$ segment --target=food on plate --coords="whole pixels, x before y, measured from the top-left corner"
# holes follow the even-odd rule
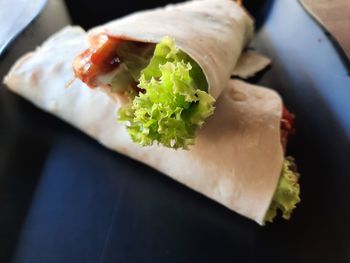
[[[88,33],[89,44],[86,49],[77,53],[73,65],[75,76],[92,88],[99,87],[122,105],[117,113],[119,121],[125,124],[132,140],[143,146],[149,146],[155,143],[175,149],[187,149],[194,144],[197,131],[214,111],[214,103],[225,87],[228,80],[236,67],[243,50],[249,43],[253,35],[253,20],[241,6],[231,0],[203,0],[187,2],[135,13],[92,29]]]
[[[293,130],[293,116],[284,108],[280,97],[275,91],[236,80],[226,81],[225,88],[217,99],[215,113],[209,117],[198,132],[195,145],[190,146],[189,150],[175,149],[159,145],[144,147],[132,141],[124,125],[117,121],[114,113],[122,108],[122,103],[115,100],[100,88],[91,89],[83,82],[77,79],[69,87],[65,86],[74,76],[72,62],[77,54],[88,47],[85,31],[77,27],[67,27],[51,37],[37,49],[19,59],[9,72],[4,81],[9,89],[30,101],[40,108],[66,121],[107,147],[145,164],[234,211],[261,224],[273,220],[277,210],[281,210],[283,217],[288,218],[299,201],[299,190],[298,177],[293,159],[285,158],[284,148],[288,136]]]

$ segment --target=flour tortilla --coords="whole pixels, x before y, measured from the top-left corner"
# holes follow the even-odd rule
[[[138,12],[113,21],[93,29],[89,32],[90,40],[95,35],[101,32],[105,32],[109,35],[122,38],[131,39],[142,42],[158,43],[166,36],[172,37],[175,41],[178,47],[192,57],[201,67],[207,77],[209,93],[216,99],[224,89],[231,74],[245,46],[248,45],[253,36],[253,30],[254,24],[252,19],[243,8],[231,0],[195,0],[146,11]]]
[[[14,92],[26,98],[40,108],[61,118],[92,137],[107,147],[148,165],[179,182],[233,210],[240,214],[263,224],[265,214],[269,206],[281,172],[283,154],[280,138],[280,123],[282,108],[281,99],[274,91],[232,79],[218,100],[216,111],[199,131],[196,143],[189,151],[171,149],[159,146],[142,147],[132,142],[124,126],[116,121],[116,112],[118,105],[105,93],[98,89],[90,89],[78,79],[68,88],[64,86],[73,78],[72,61],[76,54],[87,47],[86,34],[82,29],[75,27],[68,27],[53,36],[35,51],[24,56],[15,64],[4,80],[5,84]]]
[[[245,79],[246,79],[253,76],[258,72],[264,69],[271,64],[271,60],[267,57],[258,53],[259,52],[253,51],[247,51],[242,54],[239,59],[231,75]]]

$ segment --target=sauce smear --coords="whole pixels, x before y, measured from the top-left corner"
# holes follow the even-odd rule
[[[288,137],[295,132],[294,125],[294,114],[290,113],[286,107],[284,105],[283,108],[282,116],[280,124],[281,124],[281,140],[284,151],[286,150],[287,140],[288,142]]]
[[[117,54],[117,49],[119,45],[123,40],[122,39],[114,38],[109,36],[104,33],[101,33],[93,37],[95,38],[91,40],[91,46],[83,52],[75,59],[73,63],[73,67],[76,77],[80,79],[90,87],[93,88],[99,85],[94,81],[98,75],[107,73],[113,70],[118,67],[121,61]]]

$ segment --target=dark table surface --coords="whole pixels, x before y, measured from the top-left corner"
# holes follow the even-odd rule
[[[1,87],[0,96],[0,262],[8,262],[13,258],[18,263],[79,262],[258,262],[350,262],[350,171],[350,79],[345,65],[328,37],[294,0],[274,1],[245,1],[248,7],[257,19],[259,30],[253,46],[271,57],[274,63],[270,69],[249,80],[279,90],[288,108],[297,115],[297,133],[290,141],[289,154],[296,157],[301,176],[301,202],[290,221],[279,219],[263,228],[143,165],[106,149],[88,137],[54,117],[38,110],[32,105]],[[73,21],[87,28],[133,11],[164,4],[161,0],[151,2],[131,1],[125,4],[102,1],[83,1],[67,1]]]

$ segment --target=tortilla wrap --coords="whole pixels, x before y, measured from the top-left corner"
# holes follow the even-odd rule
[[[259,52],[253,51],[249,51],[242,53],[231,75],[236,77],[240,77],[241,78],[246,79],[255,75],[256,73],[261,71],[271,64],[271,60],[267,57],[258,53]]]
[[[110,22],[89,31],[89,35],[90,41],[94,41],[94,36],[102,32],[114,37],[119,38],[131,39],[142,42],[158,43],[166,36],[173,38],[177,46],[186,53],[199,64],[206,76],[208,83],[208,92],[216,99],[225,87],[230,76],[245,46],[249,44],[253,36],[253,30],[254,24],[252,19],[244,9],[232,0],[195,0],[146,11],[138,12]]]
[[[283,152],[280,140],[280,122],[282,111],[282,103],[280,98],[274,91],[235,80],[231,80],[217,102],[217,107],[214,115],[208,119],[204,126],[199,130],[197,142],[189,151],[172,149],[159,146],[142,147],[132,142],[124,126],[117,122],[115,113],[119,106],[105,93],[98,89],[90,89],[78,79],[68,88],[64,86],[73,78],[72,61],[76,55],[87,47],[86,34],[80,27],[68,27],[54,35],[35,51],[24,56],[16,63],[5,78],[4,82],[12,91],[26,98],[40,108],[59,117],[92,137],[107,147],[148,165],[179,182],[231,209],[262,224],[276,187],[280,175],[283,159]]]

